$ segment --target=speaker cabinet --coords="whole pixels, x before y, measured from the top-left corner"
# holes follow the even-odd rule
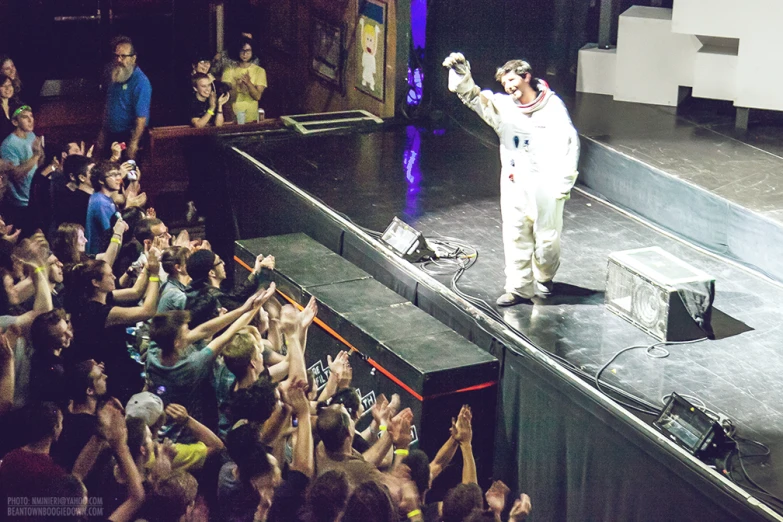
[[[606,305],[608,309],[661,341],[675,341],[692,340],[713,335],[710,324],[712,303],[714,298],[714,278],[658,247],[648,247],[639,249],[610,253],[608,263],[606,294]]]

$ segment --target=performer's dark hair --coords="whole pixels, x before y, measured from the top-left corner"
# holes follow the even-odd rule
[[[520,76],[524,76],[524,74],[530,73],[532,77],[532,68],[528,62],[518,59],[507,61],[502,67],[498,68],[495,75],[495,80],[500,82],[503,76],[512,72]],[[531,85],[533,84],[531,80]]]

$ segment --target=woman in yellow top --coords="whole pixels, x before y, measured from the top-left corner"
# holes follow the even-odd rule
[[[261,67],[252,63],[254,55],[253,50],[253,40],[246,38],[242,38],[239,45],[238,62],[224,71],[222,81],[231,85],[232,89],[231,95],[233,112],[236,116],[240,112],[245,112],[245,122],[258,121],[258,103],[267,85],[266,71]]]

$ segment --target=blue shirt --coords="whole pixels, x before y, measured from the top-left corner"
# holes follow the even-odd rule
[[[116,207],[111,198],[99,192],[95,192],[90,197],[87,210],[85,233],[88,242],[86,246],[86,254],[95,255],[104,251],[108,241],[105,240],[104,233],[111,227],[110,222],[111,218],[117,211]]]
[[[110,83],[107,93],[106,118],[106,125],[109,131],[115,133],[126,132],[135,128],[137,117],[145,117],[149,124],[150,106],[152,88],[149,80],[139,67],[136,67],[129,80],[125,83]]]
[[[0,155],[4,159],[10,161],[14,166],[18,166],[27,161],[33,157],[32,144],[36,137],[33,132],[28,132],[25,138],[19,138],[14,132],[7,136],[0,146]],[[16,207],[25,207],[29,205],[30,188],[34,174],[38,166],[34,165],[28,172],[22,180],[14,180],[12,176],[8,176],[9,203]]]
[[[157,313],[161,313],[176,310],[184,310],[186,303],[185,285],[180,282],[173,277],[169,277],[168,281],[161,287],[157,311]]]

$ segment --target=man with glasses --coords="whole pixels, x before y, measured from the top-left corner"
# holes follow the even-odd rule
[[[118,212],[112,196],[120,190],[123,180],[121,171],[108,162],[94,166],[89,176],[95,192],[91,195],[88,203],[85,232],[87,240],[86,251],[87,255],[95,255],[106,250],[110,240],[114,239],[114,235],[110,237],[106,234],[111,228],[111,218]],[[116,240],[121,241],[121,236]]]
[[[100,152],[107,154],[106,145],[114,142],[127,143],[126,155],[130,159],[135,159],[138,149],[140,139],[148,123],[152,90],[149,80],[136,64],[136,52],[130,37],[120,36],[113,40],[114,57],[111,72],[111,81],[107,89],[107,97],[102,128],[98,136],[97,143]]]

